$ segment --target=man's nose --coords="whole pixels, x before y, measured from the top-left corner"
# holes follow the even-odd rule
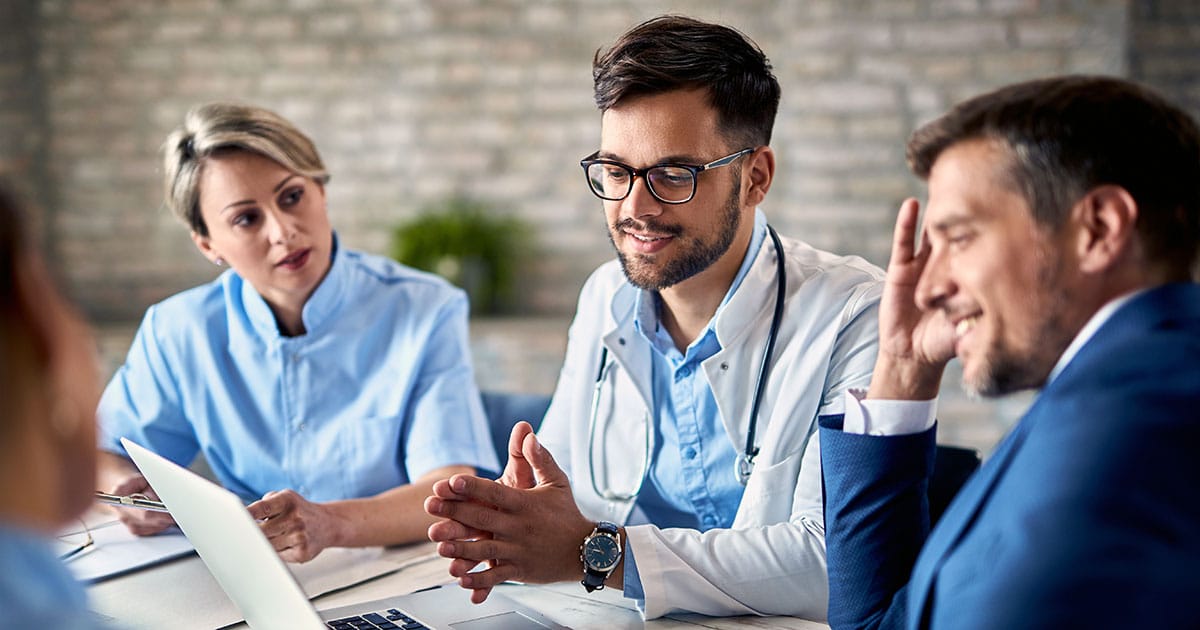
[[[662,213],[662,202],[651,193],[645,174],[634,178],[632,182],[632,187],[625,199],[621,201],[623,216],[638,219],[655,216]]]
[[[935,246],[931,249],[929,257],[918,281],[915,293],[915,300],[918,307],[923,310],[931,310],[941,307],[947,299],[956,293],[957,287],[950,273],[948,262],[943,252],[943,248]]]

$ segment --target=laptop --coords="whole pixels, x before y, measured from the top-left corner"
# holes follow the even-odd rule
[[[380,628],[476,630],[564,628],[538,612],[494,591],[483,604],[471,604],[470,591],[451,584],[372,602],[317,611],[253,519],[237,495],[124,438],[121,443],[182,530],[218,583],[238,608],[252,629],[361,629]]]

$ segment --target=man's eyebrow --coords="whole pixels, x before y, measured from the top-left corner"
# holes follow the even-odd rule
[[[686,155],[678,154],[665,156],[646,166],[672,164],[700,165],[707,161],[692,155]],[[602,159],[628,164],[628,162],[622,160],[620,156],[610,152],[601,151],[597,153],[597,159]]]
[[[964,214],[953,214],[943,218],[928,226],[929,231],[941,233],[958,226],[976,221],[977,217],[971,216]]]

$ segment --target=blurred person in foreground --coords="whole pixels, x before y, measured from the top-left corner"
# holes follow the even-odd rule
[[[880,353],[870,388],[861,402],[849,395],[844,420],[822,420],[831,624],[834,628],[1199,628],[1200,500],[1200,288],[1190,280],[1200,241],[1200,133],[1190,116],[1144,87],[1112,77],[1058,77],[1012,85],[968,100],[914,133],[907,148],[912,171],[928,181],[928,202],[919,227],[917,201],[906,201],[899,214],[880,317]],[[931,475],[936,431],[933,404],[946,362],[955,354],[962,363],[964,387],[977,395],[995,396],[1030,388],[1040,390],[1035,402],[956,497],[931,532],[923,489]]]
[[[817,416],[842,413],[842,391],[868,382],[877,347],[877,310],[883,272],[859,258],[832,254],[775,233],[761,209],[775,174],[776,157],[769,143],[781,90],[759,46],[732,28],[676,16],[663,16],[636,26],[594,57],[595,99],[601,112],[600,150],[582,161],[588,187],[600,200],[617,258],[595,271],[582,290],[557,389],[536,438],[528,424],[518,424],[510,437],[508,466],[499,484],[462,475],[437,484],[426,506],[431,514],[449,519],[429,528],[441,554],[453,558],[450,573],[479,600],[506,578],[530,582],[581,581],[583,589],[617,588],[641,607],[647,619],[682,610],[714,615],[785,614],[823,619],[827,600]],[[493,560],[485,572],[467,573],[480,560]]]
[[[267,110],[249,105],[214,103],[194,108],[164,143],[166,205],[185,223],[198,250],[216,265],[230,267],[214,281],[181,293],[148,308],[125,362],[105,390],[99,407],[102,480],[110,492],[154,494],[125,455],[118,439],[124,436],[185,466],[201,452],[220,483],[252,503],[248,508],[283,559],[303,563],[327,548],[386,545],[422,540],[432,519],[420,508],[434,481],[456,474],[498,469],[469,359],[466,294],[435,276],[341,246],[329,222],[325,187],[330,178],[312,141],[288,121]],[[122,508],[120,517],[136,534],[152,534],[173,524],[166,514]]]
[[[39,255],[29,246],[16,200],[0,184],[0,397],[7,409],[0,420],[0,568],[0,608],[7,623],[20,623],[22,627],[99,628],[98,619],[88,612],[85,592],[63,565],[50,546],[49,536],[71,523],[88,508],[95,486],[95,406],[100,394],[95,346],[88,329],[73,308],[60,296]]]

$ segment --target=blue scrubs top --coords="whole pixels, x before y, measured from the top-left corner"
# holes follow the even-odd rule
[[[378,256],[337,248],[336,243],[331,269],[302,309],[306,335],[283,337],[268,304],[252,286],[230,269],[212,282],[181,293],[148,308],[125,362],[107,386],[98,408],[101,448],[124,455],[119,438],[126,437],[185,466],[201,451],[221,484],[250,501],[270,491],[290,488],[317,502],[370,496],[409,482],[436,468],[464,464],[486,472],[499,469],[469,359],[466,295],[443,280]]]

